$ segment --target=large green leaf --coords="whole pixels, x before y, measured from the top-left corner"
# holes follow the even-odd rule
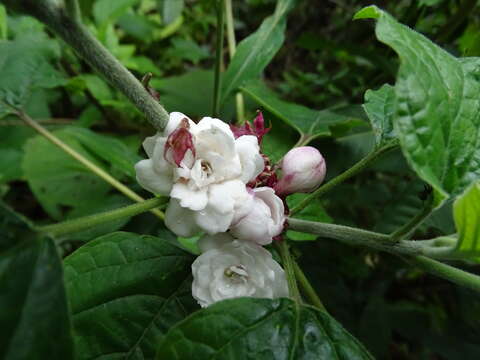
[[[467,189],[467,191],[454,202],[454,217],[458,235],[458,243],[456,251],[476,258],[477,260],[480,259],[480,182],[478,182]]]
[[[295,4],[295,0],[278,0],[274,14],[263,21],[258,30],[239,43],[239,45],[225,73],[222,77],[221,102],[225,101],[232,91],[236,89],[246,81],[258,77],[269,63],[280,48],[284,40],[284,33],[286,25],[286,16]]]
[[[63,280],[62,265],[52,241],[48,239],[31,239],[23,242],[3,253],[0,259],[0,358],[9,360],[24,359],[50,359],[67,360],[73,358],[72,334]]]
[[[189,254],[159,238],[128,233],[116,232],[99,238],[86,244],[65,259],[65,272],[66,286],[72,313],[75,336],[76,359],[153,359],[157,345],[170,327],[182,319],[195,307],[191,293],[190,265],[193,259]]]
[[[279,98],[276,94],[260,81],[250,81],[241,87],[242,92],[252,98],[254,101],[305,136],[312,137],[327,136],[331,135],[330,127],[354,120],[359,120],[359,118],[343,112],[347,107],[335,109],[315,110],[296,104],[285,101]]]
[[[108,204],[118,203],[118,201],[110,201],[112,187],[76,160],[43,137],[37,136],[27,142],[22,165],[24,174],[32,191],[47,213],[56,220],[63,219],[65,210],[72,210],[76,216],[80,216],[95,213],[101,210],[112,209]],[[96,134],[87,129],[79,128],[67,128],[53,132],[55,135],[83,156],[98,166],[107,170],[117,169],[133,177],[133,166],[136,156],[119,140]],[[119,226],[114,226],[109,231],[115,231]]]
[[[377,18],[376,32],[377,38],[393,48],[399,55],[401,63],[395,87],[396,105],[394,126],[406,158],[420,177],[432,185],[435,191],[436,206],[451,195],[459,194],[473,181],[480,178],[480,96],[480,60],[471,58],[458,59],[434,44],[424,36],[399,23],[388,14],[374,6],[370,6],[357,13],[356,18]]]
[[[52,88],[64,84],[65,80],[60,72],[50,63],[58,58],[60,54],[60,50],[57,42],[48,38],[42,33],[32,33],[24,34],[11,41],[0,41],[0,117],[12,111],[4,103],[22,108],[28,101],[33,91],[40,88]]]
[[[379,90],[367,90],[365,94],[365,103],[363,106],[370,120],[376,141],[376,146],[379,147],[383,145],[387,142],[396,138],[393,125],[393,119],[395,108],[395,92],[393,87],[385,83]]]
[[[241,298],[220,302],[194,314],[172,328],[160,344],[157,354],[157,359],[167,359],[171,360],[236,359],[248,360],[269,359],[340,359],[344,360],[373,359],[361,344],[328,314],[312,307],[299,305],[288,299],[265,299]]]
[[[23,147],[28,138],[31,137],[34,132],[33,130],[27,127],[17,126],[2,126],[0,133],[0,183],[10,182],[9,181],[21,179],[23,176],[21,165],[23,157]]]

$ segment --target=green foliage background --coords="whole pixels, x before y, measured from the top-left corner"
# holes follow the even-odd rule
[[[246,118],[251,119],[259,107],[273,127],[265,139],[264,150],[275,162],[303,136],[311,139],[327,160],[328,180],[339,174],[380,144],[391,140],[393,130],[379,120],[372,128],[367,120],[380,112],[375,102],[388,96],[393,89],[387,85],[376,91],[386,83],[393,86],[400,62],[395,52],[376,40],[372,24],[351,20],[355,12],[372,1],[343,0],[327,2],[305,0],[275,11],[275,0],[234,1],[235,27],[239,41],[254,32],[269,15],[275,29],[252,40],[263,54],[255,65],[244,71],[242,65],[255,60],[251,44],[238,47],[239,60],[226,71],[223,86],[224,101],[220,118],[233,122],[236,116],[233,89],[240,85],[239,77],[247,81],[240,86],[246,101]],[[316,240],[315,236],[289,231],[287,236],[298,241],[295,255],[331,315],[361,342],[377,359],[480,359],[480,295],[411,268],[394,256],[362,248],[353,248],[327,239]],[[165,335],[167,329],[197,308],[190,297],[184,265],[192,259],[174,245],[177,239],[152,214],[146,213],[133,218],[105,224],[41,244],[32,242],[27,255],[38,262],[56,246],[65,260],[66,289],[77,333],[76,350],[85,346],[84,358],[94,358],[118,348],[104,339],[88,339],[93,318],[98,329],[112,313],[120,320],[107,326],[133,332],[121,319],[126,308],[142,308],[134,322],[144,328],[150,313],[156,319],[158,306],[169,315],[135,343],[125,343],[120,332],[117,340],[129,358],[154,358],[152,337]],[[132,165],[144,155],[140,148],[142,139],[154,132],[141,113],[39,22],[29,17],[8,13],[0,4],[0,98],[18,106],[91,161],[145,197],[150,196],[136,184]],[[84,19],[89,29],[138,79],[150,71],[153,75],[150,85],[157,90],[167,111],[180,111],[196,119],[211,114],[216,21],[213,1],[177,0],[80,0]],[[18,258],[17,253],[32,236],[19,213],[39,225],[75,218],[117,208],[132,202],[12,116],[9,106],[0,105],[0,253],[2,274],[22,270],[35,277],[35,269],[28,270],[29,259]],[[398,148],[381,158],[374,166],[334,189],[317,204],[307,208],[299,215],[305,219],[349,225],[386,233],[392,232],[412,218],[422,206],[425,183],[409,168],[402,152]],[[374,2],[400,21],[422,33],[455,56],[480,56],[480,16],[473,11],[477,1],[406,0]],[[154,284],[134,263],[148,260],[145,254],[133,254],[131,259],[120,256],[135,247],[135,241],[145,243],[156,257],[179,256],[174,265],[167,263],[165,277]],[[455,232],[451,201],[447,201],[413,234],[416,239],[448,235]],[[134,292],[113,285],[108,297],[104,288],[90,286],[111,279],[110,267],[124,262],[133,268],[122,268],[137,285]],[[65,291],[58,281],[61,265],[54,263],[54,291]],[[44,317],[67,304],[58,303],[31,316]],[[257,308],[281,307],[285,313],[292,311],[290,303],[262,304]],[[55,331],[68,334],[69,325],[60,317]],[[108,255],[95,259],[88,253],[97,246]],[[473,235],[466,233],[462,251],[469,251]],[[71,257],[66,257],[81,245],[104,234]],[[4,274],[0,279],[0,290],[12,285]],[[19,330],[1,328],[0,339]],[[140,233],[143,237],[124,233],[105,235],[117,230]],[[165,344],[159,352],[168,354],[176,350]],[[315,318],[314,310],[306,307],[302,311]],[[478,266],[468,266],[469,271],[480,273]],[[185,238],[183,243],[190,251],[192,242]],[[291,198],[291,208],[302,199]],[[472,190],[469,196],[478,198],[478,190]],[[71,351],[71,343],[58,353]],[[18,292],[29,292],[18,283]],[[182,330],[182,323],[169,337]],[[84,315],[90,307],[96,314]],[[455,212],[478,210],[459,208]],[[155,289],[166,289],[160,296]],[[421,164],[429,159],[415,159]]]

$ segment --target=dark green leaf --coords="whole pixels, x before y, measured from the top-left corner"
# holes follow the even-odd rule
[[[373,359],[363,346],[326,313],[312,307],[299,305],[288,299],[263,299],[242,298],[219,302],[194,314],[172,328],[160,344],[157,354],[157,359],[185,360],[222,359],[256,360],[261,359],[340,359],[344,360],[365,359]]]
[[[379,90],[368,90],[365,94],[365,103],[363,106],[370,120],[376,141],[376,146],[379,147],[383,145],[387,142],[396,138],[393,126],[393,119],[395,108],[395,92],[393,87],[385,83]]]
[[[0,358],[9,360],[24,359],[53,359],[64,360],[73,359],[72,334],[63,280],[62,265],[52,241],[48,239],[30,239],[19,244],[0,256],[0,321],[1,325],[0,336]]]
[[[225,101],[230,93],[239,87],[246,81],[258,77],[269,63],[280,48],[284,40],[284,34],[286,23],[286,16],[295,4],[295,0],[278,0],[274,14],[263,21],[259,29],[255,32],[239,43],[239,45],[225,73],[222,78],[221,102]]]
[[[33,130],[27,127],[19,126],[0,126],[0,183],[10,182],[9,181],[21,179],[23,176],[22,168],[21,167],[23,155],[23,147],[27,139],[32,136]]]
[[[0,78],[2,79],[0,85],[0,118],[11,111],[4,103],[21,108],[27,103],[33,90],[41,88],[52,88],[64,84],[65,80],[62,75],[52,66],[51,62],[59,56],[60,50],[57,42],[48,38],[42,33],[30,33],[27,35],[23,35],[12,41],[4,41],[0,42]]]
[[[309,137],[331,136],[330,127],[332,126],[348,122],[357,119],[351,115],[342,113],[342,108],[338,109],[313,110],[306,107],[282,100],[276,96],[276,94],[260,81],[250,81],[241,87],[242,92],[251,97],[254,101],[273,114],[290,126],[296,129],[299,133]]]
[[[65,259],[65,270],[66,286],[72,311],[75,336],[76,359],[153,359],[157,345],[170,327],[182,319],[195,307],[191,293],[190,265],[193,259],[187,253],[159,238],[128,233],[117,232],[97,239],[86,244]]]
[[[399,55],[401,63],[395,87],[396,102],[395,121],[395,130],[399,137],[404,154],[412,167],[422,179],[431,184],[435,191],[435,204],[438,205],[451,195],[458,195],[473,181],[480,178],[480,97],[480,61],[475,58],[457,59],[420,34],[399,23],[393,17],[374,6],[370,6],[357,13],[356,18],[377,18],[376,33],[379,40],[392,47]]]

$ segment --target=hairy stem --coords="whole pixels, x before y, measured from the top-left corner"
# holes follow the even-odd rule
[[[275,243],[276,247],[280,254],[286,275],[287,280],[289,289],[289,294],[297,303],[301,303],[301,298],[296,280],[294,266],[294,261],[290,253],[287,241],[284,239]]]
[[[213,107],[212,113],[214,117],[218,117],[220,110],[220,105],[221,77],[221,73],[223,53],[224,28],[225,26],[225,12],[222,0],[217,0],[217,22],[216,45],[215,65],[214,82]]]
[[[166,199],[162,198],[154,198],[110,211],[83,217],[55,224],[38,227],[35,229],[40,232],[48,234],[52,236],[58,236],[77,232],[88,229],[94,226],[102,224],[127,217],[131,217],[153,209],[165,203]]]
[[[105,171],[93,163],[57,137],[48,130],[33,120],[25,112],[16,110],[16,115],[27,124],[66,153],[85,166],[89,170],[98,176],[131,199],[138,202],[144,201],[144,199],[114,178]],[[151,210],[151,212],[161,219],[164,220],[164,213],[156,209]]]
[[[2,0],[8,8],[25,13],[34,17],[45,24],[75,50],[77,54],[87,62],[97,71],[113,86],[122,92],[146,117],[157,130],[162,130],[168,122],[169,116],[165,109],[150,95],[142,85],[77,19],[70,16],[76,6],[76,2],[72,0],[67,1],[67,7],[53,0]]]
[[[391,241],[397,241],[403,238],[409,237],[422,222],[430,215],[433,210],[433,196],[429,196],[429,199],[425,202],[423,207],[421,211],[409,221],[402,226],[391,234]]]
[[[325,307],[307,278],[301,268],[296,261],[293,261],[293,264],[295,276],[303,291],[306,296],[309,300],[311,304],[324,311],[326,311]]]
[[[480,292],[480,276],[473,274],[446,264],[424,256],[416,256],[404,258],[404,260],[420,268],[425,271],[461,286],[469,288],[477,292]]]
[[[232,4],[232,0],[224,0],[225,2],[226,23],[227,33],[227,40],[230,58],[231,61],[236,51],[236,42],[234,26],[234,21]],[[245,117],[244,100],[242,92],[238,92],[235,96],[236,101],[237,121],[238,125],[244,123]]]
[[[462,254],[456,254],[452,252],[456,244],[456,239],[445,237],[438,239],[417,241],[403,240],[396,242],[392,242],[389,235],[383,234],[346,226],[309,221],[290,218],[288,219],[289,229],[317,235],[326,238],[335,239],[354,246],[364,246],[394,254],[415,255],[423,255],[434,258],[451,259],[458,259],[462,258]]]
[[[291,209],[290,215],[293,215],[304,209],[310,202],[320,197],[335,187],[343,182],[361,171],[368,166],[382,155],[398,146],[396,142],[393,142],[371,152],[364,158],[358,162],[350,168],[320,187],[300,202],[298,205]]]

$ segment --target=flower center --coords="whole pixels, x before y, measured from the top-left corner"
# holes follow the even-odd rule
[[[227,268],[225,268],[224,273],[225,277],[229,278],[232,282],[239,283],[243,283],[247,282],[249,276],[245,266],[244,266],[240,264],[238,265],[234,265],[230,266]]]
[[[206,174],[207,178],[213,173],[212,167],[211,167],[210,163],[204,160],[202,160],[201,163],[201,167],[202,171]]]

